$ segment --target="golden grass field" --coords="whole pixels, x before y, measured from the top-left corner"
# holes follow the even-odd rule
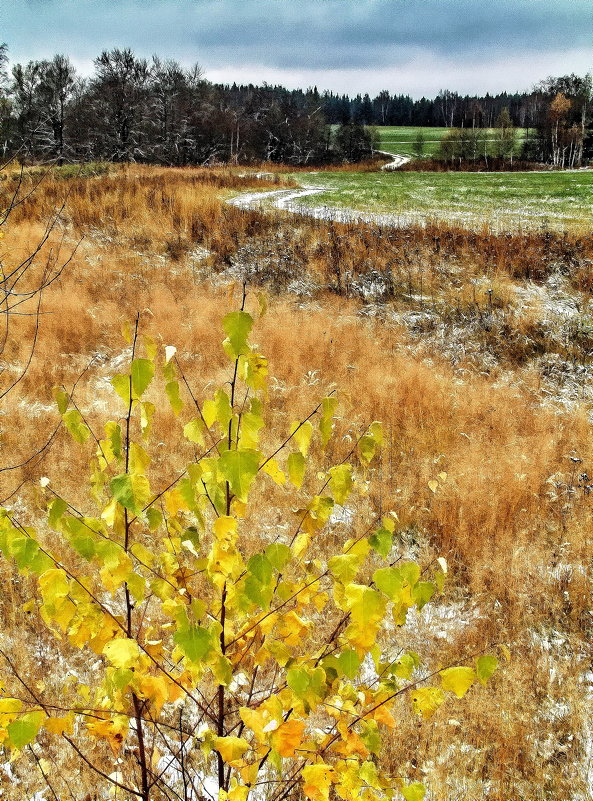
[[[446,663],[505,642],[513,656],[487,685],[421,723],[404,714],[384,757],[411,779],[425,782],[434,801],[591,799],[591,631],[591,499],[585,474],[593,475],[588,364],[593,337],[587,326],[593,239],[570,233],[532,232],[521,237],[442,227],[385,230],[245,212],[222,203],[224,193],[253,187],[274,188],[281,176],[266,181],[227,170],[142,168],[133,166],[86,178],[46,176],[30,197],[12,211],[1,245],[4,267],[33,250],[49,214],[65,200],[66,208],[39,260],[61,240],[60,259],[77,249],[61,277],[44,293],[38,342],[26,376],[2,399],[0,496],[24,524],[40,522],[42,511],[38,478],[47,475],[62,494],[85,506],[84,454],[59,430],[48,449],[20,469],[4,469],[25,461],[45,444],[59,422],[50,389],[58,383],[70,389],[82,373],[74,398],[93,426],[113,415],[114,396],[106,382],[125,350],[120,326],[140,312],[142,330],[177,348],[184,373],[198,399],[225,374],[221,318],[238,303],[240,281],[268,293],[268,312],[257,324],[253,338],[270,359],[270,409],[278,431],[310,409],[331,388],[337,388],[345,451],[350,433],[379,418],[387,435],[380,468],[371,475],[369,499],[400,517],[402,544],[426,562],[442,554],[450,564],[450,578],[442,598],[405,630],[409,644]],[[46,654],[44,625],[20,610],[30,588],[1,562],[3,642],[27,673],[48,685],[63,668]],[[35,318],[12,316],[2,364],[4,387],[28,357]],[[0,770],[1,799],[25,799],[44,785],[26,753],[11,769],[21,785]],[[163,411],[158,422],[157,467],[174,468],[176,420]],[[578,310],[573,317],[554,317],[545,288],[558,293],[558,280]],[[51,752],[55,773],[75,771],[70,755]],[[81,774],[85,794],[94,800],[92,776]],[[448,475],[433,494],[427,484],[441,472]],[[279,518],[291,511],[280,506],[265,513]],[[338,528],[332,537],[350,536]]]

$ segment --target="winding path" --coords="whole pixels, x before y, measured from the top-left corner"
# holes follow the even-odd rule
[[[371,213],[345,208],[338,208],[326,206],[310,206],[298,202],[301,198],[334,191],[332,187],[326,186],[314,186],[305,184],[296,189],[286,189],[243,193],[229,200],[228,204],[244,209],[254,209],[263,211],[273,209],[285,210],[292,213],[320,219],[341,222],[367,222],[384,225],[398,226],[408,225],[418,221],[418,215],[406,214]],[[408,156],[389,153],[385,151],[374,151],[392,158],[392,161],[382,166],[380,170],[395,170],[412,159]]]
[[[375,153],[379,153],[382,155],[388,156],[393,160],[385,164],[381,168],[381,170],[386,171],[390,171],[395,170],[399,168],[410,161],[411,161],[411,157],[407,155],[400,154],[396,154],[385,151],[379,151],[379,150]]]

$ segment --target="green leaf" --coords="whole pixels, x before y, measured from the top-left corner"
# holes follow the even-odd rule
[[[333,417],[338,404],[337,398],[333,397],[325,397],[322,402],[322,415],[319,426],[321,437],[321,442],[323,449],[327,444],[332,434],[334,425],[333,421]]]
[[[263,609],[268,609],[270,604],[273,593],[273,588],[269,585],[263,584],[253,575],[249,573],[245,579],[244,586],[245,595],[250,601]]]
[[[211,651],[213,646],[211,634],[209,630],[199,626],[195,626],[184,627],[174,635],[174,640],[186,657],[193,662],[200,662]]]
[[[248,336],[253,326],[253,318],[247,312],[241,311],[235,311],[226,315],[223,320],[223,328],[227,337],[224,344],[226,353],[232,358],[237,358],[242,354],[247,353],[249,349],[247,343]]]
[[[44,572],[53,567],[53,561],[41,551],[40,547],[36,540],[31,537],[21,536],[15,536],[10,543],[10,554],[14,559],[17,565],[20,570],[28,570],[35,574],[39,574]]]
[[[453,667],[440,671],[440,674],[443,690],[453,692],[458,698],[462,698],[467,692],[474,682],[476,678],[476,673],[473,668],[462,666],[457,667]]]
[[[101,444],[106,457],[109,463],[113,458],[120,459],[122,455],[122,433],[120,425],[117,422],[109,421],[105,423],[104,428],[106,439]]]
[[[368,430],[358,443],[359,454],[361,462],[367,466],[372,460],[376,452],[377,448],[381,446],[383,442],[382,424],[376,420],[370,425]]]
[[[351,583],[354,579],[359,569],[361,561],[361,557],[356,554],[346,554],[332,557],[328,562],[328,567],[332,574],[344,585]]]
[[[268,545],[265,551],[265,555],[271,564],[276,570],[281,571],[291,557],[291,552],[290,547],[282,543],[273,543]]]
[[[262,457],[260,451],[250,450],[238,450],[236,451],[225,451],[220,457],[218,461],[218,469],[223,479],[227,481],[233,494],[242,501],[247,501],[247,496],[252,483],[257,474],[260,461]]]
[[[184,436],[191,442],[203,446],[205,442],[204,436],[205,426],[200,418],[194,418],[184,426],[183,431]]]
[[[130,684],[133,679],[135,674],[133,670],[128,668],[129,669],[113,669],[110,677],[115,687],[121,691],[125,689]]]
[[[414,587],[420,579],[421,573],[420,565],[415,562],[404,562],[399,566],[399,570],[404,581],[408,583],[410,587]]]
[[[403,586],[403,578],[398,568],[392,567],[378,569],[373,575],[373,581],[380,591],[392,600],[396,600]]]
[[[301,451],[292,453],[288,456],[287,465],[289,479],[294,486],[299,490],[302,485],[306,467],[306,461]]]
[[[202,412],[206,425],[210,428],[216,420],[219,424],[222,431],[226,431],[228,424],[232,417],[232,410],[229,397],[225,391],[219,389],[216,392],[213,400],[208,400],[204,402]]]
[[[88,427],[84,422],[80,412],[76,409],[72,409],[65,412],[62,418],[67,429],[75,441],[83,445],[91,435],[91,433]]]
[[[356,651],[352,649],[348,649],[341,653],[337,660],[342,671],[350,679],[354,679],[360,667],[360,660]]]
[[[412,596],[419,610],[421,610],[430,600],[436,591],[436,585],[431,582],[425,582],[421,581],[416,584],[412,592]]]
[[[148,359],[139,358],[132,360],[131,370],[133,394],[136,398],[140,398],[150,383],[154,375],[154,365],[152,361]]]
[[[68,541],[73,548],[84,558],[88,560],[92,559],[96,552],[96,541],[90,526],[85,525],[84,521],[74,517],[68,517],[64,522],[64,527]]]
[[[120,474],[112,479],[110,483],[110,487],[112,495],[120,504],[135,514],[139,514],[148,503],[151,495],[148,479],[144,475],[138,474]]]
[[[34,711],[21,716],[16,720],[8,724],[7,729],[9,746],[16,749],[21,749],[33,741],[37,735],[46,717],[45,713],[41,711]]]
[[[414,670],[420,666],[420,658],[416,652],[411,651],[402,654],[392,666],[390,671],[396,676],[408,680],[412,677]]]
[[[49,505],[48,523],[50,527],[58,531],[60,530],[61,519],[68,507],[67,503],[61,498],[54,498]]]
[[[250,558],[247,564],[247,570],[260,582],[267,585],[271,581],[273,570],[272,565],[265,554],[256,554]]]
[[[420,783],[416,782],[406,786],[401,787],[401,792],[403,796],[406,801],[423,801],[426,792],[425,787]]]
[[[169,381],[165,386],[165,390],[171,406],[175,414],[178,415],[184,404],[180,397],[179,384],[177,380]]]
[[[128,407],[130,401],[130,376],[126,374],[116,374],[110,381],[116,392]]]
[[[369,539],[369,543],[373,549],[383,557],[387,557],[391,551],[393,540],[393,534],[384,528],[379,528]]]
[[[59,411],[60,415],[63,415],[66,411],[68,407],[69,403],[69,396],[62,387],[54,386],[52,392],[55,400]]]
[[[360,736],[364,744],[369,751],[374,754],[379,755],[381,751],[381,738],[377,722],[374,720],[371,720],[362,722]]]
[[[294,692],[296,696],[300,698],[304,696],[308,689],[310,684],[310,678],[308,672],[301,668],[295,668],[287,671],[287,686]]]
[[[163,516],[160,510],[151,506],[151,507],[147,509],[146,514],[149,526],[149,530],[153,532],[158,529],[162,522]]]
[[[479,657],[476,661],[476,675],[481,684],[485,685],[490,678],[498,668],[498,660],[496,657],[489,655]]]
[[[350,494],[353,485],[352,476],[352,465],[346,463],[332,467],[329,471],[330,476],[329,487],[336,503],[343,505]]]

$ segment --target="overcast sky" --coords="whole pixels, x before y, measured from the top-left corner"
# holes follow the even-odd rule
[[[190,66],[197,62],[211,81],[268,83],[305,88],[310,86],[353,94],[367,91],[372,94],[384,89],[417,97],[434,95],[442,88],[471,93],[523,90],[549,75],[583,74],[593,69],[593,0],[0,0],[0,42],[7,42],[12,63],[50,57],[58,52],[68,55],[81,72],[91,74],[93,60],[103,49],[130,47],[139,55],[149,57],[155,53]]]

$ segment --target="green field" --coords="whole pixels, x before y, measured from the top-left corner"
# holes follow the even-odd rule
[[[474,224],[484,221],[496,227],[547,226],[551,228],[590,228],[593,218],[593,171],[563,172],[467,173],[402,172],[395,171],[371,173],[325,172],[295,176],[303,185],[328,187],[328,192],[305,198],[300,202],[308,205],[355,209],[364,212],[380,214],[412,215],[422,219],[440,219]]]
[[[375,129],[379,137],[380,145],[379,149],[389,153],[414,156],[414,144],[420,131],[424,137],[424,156],[429,157],[434,155],[438,150],[442,137],[451,129],[444,127],[388,126],[376,126]],[[517,129],[517,140],[519,147],[525,135],[525,129]],[[489,138],[495,139],[493,129],[488,129]]]

